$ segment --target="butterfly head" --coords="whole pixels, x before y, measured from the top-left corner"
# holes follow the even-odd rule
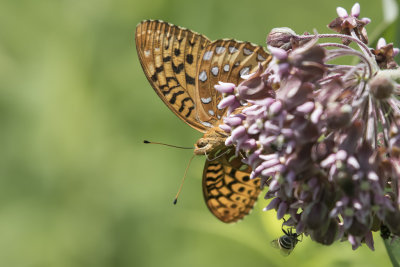
[[[224,131],[223,131],[218,127],[214,127],[207,131],[202,138],[201,138],[196,142],[195,147],[194,154],[197,155],[207,155],[211,154],[217,150],[222,148],[225,147],[225,141],[227,137]]]

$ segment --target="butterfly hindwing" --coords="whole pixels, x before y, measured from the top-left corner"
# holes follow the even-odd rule
[[[204,49],[211,41],[206,37],[189,30],[161,21],[156,21],[148,20],[142,22],[137,26],[135,36],[137,52],[144,71],[149,81],[156,92],[163,101],[175,114],[192,127],[202,132],[206,132],[206,126],[201,123],[197,117],[196,108],[194,99],[196,90],[195,79],[198,63],[201,54]]]
[[[241,163],[240,158],[236,157],[233,151],[221,156],[214,160],[206,161],[203,174],[203,192],[206,203],[209,209],[217,218],[226,223],[230,223],[238,221],[248,214],[252,209],[261,191],[259,178],[254,179],[250,179],[250,167]]]

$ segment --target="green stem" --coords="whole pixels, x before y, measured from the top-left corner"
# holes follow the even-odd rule
[[[391,248],[390,241],[389,239],[383,239],[384,244],[390,259],[392,263],[393,267],[400,267],[400,266]]]

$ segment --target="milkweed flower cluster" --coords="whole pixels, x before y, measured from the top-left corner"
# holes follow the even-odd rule
[[[367,46],[368,39],[365,27],[371,20],[367,18],[359,18],[360,8],[358,3],[353,6],[350,14],[343,8],[337,8],[338,17],[327,26],[338,33],[330,34],[310,34],[298,35],[289,28],[274,29],[268,34],[267,45],[274,59],[264,70],[260,64],[257,72],[247,77],[240,84],[222,83],[214,87],[225,96],[219,104],[219,108],[228,107],[228,115],[220,127],[229,134],[225,145],[234,145],[238,154],[244,157],[243,161],[252,167],[251,178],[261,177],[261,185],[269,188],[264,198],[271,200],[265,210],[276,209],[278,219],[285,218],[286,225],[296,228],[297,233],[303,233],[310,236],[312,240],[329,246],[336,240],[349,240],[354,250],[363,243],[374,250],[372,232],[384,229],[387,237],[400,237],[399,183],[400,173],[400,103],[398,98],[400,91],[400,72],[394,58],[400,50],[380,39],[376,48],[372,49]],[[345,56],[352,56],[358,59],[358,63],[351,65],[334,64],[333,60]],[[337,38],[338,42],[325,42],[326,38]],[[349,44],[356,44],[357,49],[351,48]]]

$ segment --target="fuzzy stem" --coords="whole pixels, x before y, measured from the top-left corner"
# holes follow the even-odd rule
[[[341,34],[319,34],[315,35],[310,35],[296,36],[299,38],[304,40],[304,39],[306,40],[314,38],[316,36],[319,38],[336,38],[347,39],[356,43],[360,46],[363,47],[367,54],[371,57],[373,56],[371,52],[369,50],[368,46],[367,46],[357,38],[352,37],[352,36]]]
[[[323,47],[337,47],[345,49],[354,50],[354,49],[348,46],[342,44],[336,43],[321,43],[320,46]]]
[[[371,58],[373,57],[373,56],[368,46],[366,46],[363,42],[359,42],[357,43],[360,49]],[[354,30],[355,29],[351,30],[351,36],[355,38],[355,39],[359,39],[358,38]]]

